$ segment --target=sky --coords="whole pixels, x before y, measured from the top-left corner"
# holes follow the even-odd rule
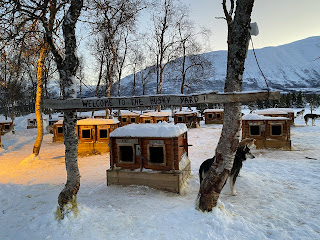
[[[253,37],[253,40],[255,48],[261,48],[271,46],[276,46],[313,36],[320,36],[320,16],[319,12],[320,8],[320,0],[255,0],[252,15],[252,22],[257,22],[259,29],[259,35]],[[224,19],[216,19],[216,17],[223,17],[222,0],[182,0],[185,4],[190,4],[191,10],[191,16],[196,23],[204,25],[210,28],[212,32],[211,43],[211,50],[227,50],[227,45],[226,41],[227,37],[227,25]]]
[[[252,15],[252,22],[257,22],[259,29],[259,35],[252,38],[256,49],[271,46],[277,46],[314,36],[320,36],[320,29],[319,25],[320,21],[320,0],[255,0]],[[196,25],[204,26],[208,28],[212,31],[209,46],[206,46],[205,51],[227,50],[227,25],[225,19],[216,19],[216,17],[224,17],[222,6],[222,0],[180,0],[191,7],[190,16]],[[92,64],[91,57],[89,57],[90,64],[86,67],[87,75],[91,80],[95,79],[94,75],[96,70],[95,64]],[[85,53],[86,58],[91,55],[88,49],[88,40],[85,36],[79,44],[85,46],[81,53]],[[146,15],[142,16],[141,28],[150,28],[150,16]],[[87,36],[88,32],[86,28],[82,33]],[[250,44],[249,49],[252,49]]]

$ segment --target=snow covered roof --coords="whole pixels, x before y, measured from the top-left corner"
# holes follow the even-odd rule
[[[149,112],[145,113],[139,117],[151,117],[149,116],[156,117],[164,117],[168,116],[169,118],[170,114],[171,113],[165,112]]]
[[[62,125],[63,123],[63,119],[62,119],[57,122],[52,125]]]
[[[7,119],[9,120],[1,119],[0,118],[0,123],[12,123],[12,120],[11,120]]]
[[[120,116],[139,116],[140,114],[126,110],[122,110],[120,113]]]
[[[259,113],[257,112],[262,112],[266,111],[267,112],[279,112],[290,113],[294,113],[294,109],[288,108],[267,108],[269,109],[258,110],[255,112]]]
[[[77,116],[80,117],[91,117],[92,113],[93,112],[77,112]]]
[[[290,120],[289,118],[283,117],[273,117],[260,115],[252,113],[253,114],[248,114],[243,116],[242,119],[243,120]]]
[[[120,122],[116,119],[100,119],[92,118],[88,118],[86,119],[78,120],[77,123],[77,125],[99,125],[112,124],[116,124]]]
[[[196,111],[192,111],[185,110],[181,111],[175,112],[175,115],[181,115],[184,114],[182,115],[191,114],[197,114],[197,112]]]
[[[223,109],[207,109],[203,112],[205,113],[210,112],[222,112],[225,110]]]
[[[275,115],[279,114],[286,115],[289,113],[285,111],[276,110],[274,109],[270,110],[272,109],[267,109],[265,110],[258,110],[254,112],[261,115],[266,114],[270,114]]]
[[[36,114],[34,113],[32,113],[26,116],[29,116],[27,118],[28,120],[32,120],[36,119]],[[42,114],[43,120],[46,121],[47,121],[48,117],[47,115]]]
[[[163,137],[165,138],[176,137],[186,132],[187,132],[187,128],[185,124],[175,124],[164,122],[156,124],[133,124],[127,125],[123,127],[118,128],[111,133],[110,132],[110,137]]]
[[[6,120],[4,116],[0,116],[0,122],[4,123],[8,122],[12,122],[12,119],[8,117],[7,120]]]
[[[92,118],[88,118],[86,119],[78,120],[77,123],[77,125],[99,125],[112,124],[116,124],[120,122],[116,119],[102,119]],[[54,125],[61,125],[63,124],[63,120],[59,120],[58,122],[54,123]]]

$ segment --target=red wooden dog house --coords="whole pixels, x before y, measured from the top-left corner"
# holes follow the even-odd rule
[[[169,118],[170,114],[167,112],[148,112],[141,115],[140,116],[140,123],[155,123],[162,122],[164,121],[169,122]]]
[[[183,123],[187,125],[188,128],[196,128],[200,126],[201,117],[198,117],[198,113],[194,111],[181,111],[174,113],[174,122],[175,124],[179,123]]]
[[[258,110],[254,112],[260,115],[268,116],[273,117],[285,117],[290,118],[292,122],[291,121],[292,125],[294,122],[294,110],[290,108],[270,108],[268,109]]]
[[[224,109],[206,109],[204,112],[205,120],[205,124],[223,124],[224,113]]]
[[[250,114],[242,116],[242,139],[249,138],[253,138],[257,140],[255,144],[257,148],[274,148],[291,149],[290,129],[291,125],[291,119],[286,117],[272,117],[254,114]]]
[[[188,150],[187,129],[185,124],[179,124],[175,125],[164,122],[157,124],[140,124],[128,125],[117,129],[110,134],[110,169],[107,170],[107,184],[110,185],[114,184],[119,185],[144,185],[149,187],[162,189],[174,192],[181,192],[182,186],[185,181],[190,174],[190,162],[188,156]]]

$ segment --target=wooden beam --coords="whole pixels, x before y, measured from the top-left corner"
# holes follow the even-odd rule
[[[250,92],[230,93],[222,93],[218,94],[215,96],[209,95],[207,99],[207,103],[222,103],[241,102],[254,102],[260,100],[268,100],[266,99],[273,100],[280,100],[280,94],[279,90],[274,92]]]
[[[59,110],[73,109],[82,110],[104,109],[109,108],[117,109],[118,108],[126,108],[151,107],[155,107],[159,105],[164,106],[194,106],[198,104],[209,103],[219,103],[242,102],[253,102],[259,100],[276,100],[280,99],[280,92],[251,92],[229,93],[215,93],[217,92],[199,94],[185,95],[161,95],[149,96],[127,97],[96,98],[73,99],[59,100],[44,100],[44,107]]]

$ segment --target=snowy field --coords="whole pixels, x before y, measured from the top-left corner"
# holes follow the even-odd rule
[[[291,128],[292,151],[252,149],[257,158],[246,160],[235,187],[239,195],[231,196],[228,183],[220,196],[219,204],[212,213],[203,213],[195,210],[194,203],[199,189],[198,168],[205,159],[212,157],[221,132],[221,125],[203,125],[197,129],[188,130],[189,144],[193,145],[189,150],[189,157],[192,163],[192,175],[186,187],[185,194],[179,195],[139,186],[106,186],[106,170],[109,165],[109,154],[78,158],[81,176],[81,186],[78,194],[79,212],[77,216],[70,215],[60,222],[56,221],[54,215],[57,205],[57,198],[64,185],[66,178],[64,159],[64,145],[60,143],[52,143],[52,134],[45,134],[39,159],[32,162],[24,161],[31,152],[36,136],[36,129],[26,129],[26,119],[17,118],[17,131],[14,136],[10,133],[1,137],[5,149],[0,150],[0,239],[36,239],[73,239],[77,240],[88,239],[206,239],[295,239],[320,239],[320,120],[316,120],[316,126],[305,126],[303,118],[296,119],[296,126]],[[313,112],[320,114],[320,108]]]

